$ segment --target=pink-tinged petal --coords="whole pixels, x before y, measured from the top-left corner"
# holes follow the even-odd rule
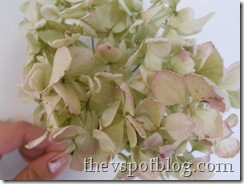
[[[71,165],[70,163],[70,168],[77,171],[83,171],[84,169],[84,161],[87,157],[88,160],[89,156],[90,155],[86,155],[82,153],[81,153],[77,150],[76,150],[73,155],[72,158]]]
[[[237,139],[232,136],[229,137],[223,140],[215,142],[213,148],[214,153],[218,156],[222,158],[231,158],[238,154],[240,150],[240,143]]]
[[[160,160],[163,161],[167,158],[170,157],[171,157],[171,155],[175,150],[178,146],[179,145],[175,143],[175,144],[170,145],[166,145],[159,147]]]
[[[207,156],[194,158],[190,163],[194,164],[190,167],[194,169],[193,171],[192,169],[192,175],[190,176],[184,177],[181,179],[188,180],[207,180],[214,176],[214,173],[210,171],[208,167],[207,168],[207,163],[211,162],[210,161],[210,157],[209,155]],[[201,164],[201,163],[205,163],[206,164]]]
[[[186,87],[182,77],[179,75],[173,72],[169,71],[160,71],[162,72],[157,72],[154,76],[152,84],[152,92],[155,98],[164,104],[167,105],[185,104],[186,102]]]
[[[105,63],[111,63],[115,62],[119,59],[120,55],[120,53],[119,49],[114,47],[111,43],[105,43],[98,45],[98,46],[96,50],[96,53],[98,57],[102,59]]]
[[[194,59],[195,59],[196,64],[196,68],[200,69],[201,68],[202,68],[207,60],[214,51],[215,49],[215,47],[212,42],[208,42],[198,46],[197,49],[197,53]]]
[[[217,110],[213,109],[196,109],[192,118],[195,120],[196,126],[195,132],[199,137],[199,139],[212,138],[219,138],[223,137],[223,122],[221,114]]]
[[[218,84],[220,83],[223,76],[224,69],[223,60],[221,56],[214,46],[213,43],[209,42],[199,46],[197,55],[195,59],[196,65],[195,69],[197,74],[202,75],[208,78],[212,81]]]
[[[148,98],[147,98],[140,102],[136,108],[136,115],[137,117],[144,116],[148,117],[154,124],[157,127],[159,127],[164,114],[166,108],[164,104],[156,100]]]
[[[153,134],[144,141],[144,144],[145,148],[149,148],[158,147],[161,143],[162,145],[162,140],[163,140],[161,135],[157,132],[156,132]]]
[[[146,133],[144,129],[141,124],[136,121],[136,120],[129,115],[127,115],[126,118],[128,121],[129,122],[132,124],[136,131],[142,138],[146,138]]]
[[[175,140],[178,141],[182,141],[186,139],[191,135],[195,128],[195,124],[186,114],[180,113],[176,113],[169,115],[167,119],[166,118],[165,126],[163,129],[167,131],[170,136],[171,137]]]
[[[172,67],[172,71],[176,72],[177,73],[182,75],[191,73],[195,72],[194,66],[195,64],[193,60],[190,52],[186,51],[180,51],[174,56],[173,56],[170,62]]]
[[[230,114],[232,115],[228,116],[226,120],[224,121],[228,123],[228,125],[232,128],[236,126],[238,122],[238,116],[235,114]]]
[[[235,91],[240,89],[240,62],[236,62],[233,64],[228,68],[227,69],[224,73],[224,75],[222,79],[222,81],[220,85],[222,88],[228,91]]]
[[[126,83],[122,83],[120,87],[120,89],[124,92],[124,96],[125,100],[124,103],[124,114],[128,113],[133,116],[135,115],[134,100],[130,90]]]
[[[225,120],[223,123],[223,139],[228,137],[232,135],[233,133],[232,129],[231,128]]]
[[[220,96],[215,88],[215,84],[214,84],[209,80],[203,76],[191,74],[188,74],[184,76],[184,81],[187,87],[187,90],[190,92],[192,99],[193,102],[206,102],[210,104],[210,106],[219,110],[222,112],[224,112],[226,107],[225,108],[225,103],[223,102],[224,98]]]

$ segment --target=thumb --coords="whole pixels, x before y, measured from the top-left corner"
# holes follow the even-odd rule
[[[54,158],[60,153],[56,152],[49,152],[34,160],[24,169],[13,179],[16,180],[51,180],[55,178],[62,172],[69,161],[69,155],[66,155],[57,159]]]

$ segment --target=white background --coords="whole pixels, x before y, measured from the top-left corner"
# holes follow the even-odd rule
[[[18,26],[19,22],[23,20],[24,16],[19,10],[21,0],[7,0],[1,1],[0,12],[0,96],[0,119],[5,120],[10,119],[32,121],[33,106],[24,104],[17,98],[16,85],[22,83],[22,75],[21,71],[26,60],[26,41]],[[196,11],[196,17],[201,17],[212,11],[216,12],[215,16],[210,21],[204,28],[203,32],[195,36],[198,40],[198,44],[203,43],[208,41],[212,41],[224,59],[226,68],[232,63],[240,60],[240,1],[234,0],[183,0],[180,4],[179,8],[190,6]],[[17,151],[16,151],[8,155],[4,156],[0,162],[0,179],[7,180],[11,180],[20,170],[26,166],[25,162],[19,155]],[[108,173],[89,173],[73,171],[67,168],[64,173],[57,178],[59,180],[111,180],[116,175],[112,171]],[[234,173],[218,173],[211,179],[220,180],[236,180],[240,179],[240,153],[235,158],[227,159],[221,159],[215,156],[211,156],[211,161],[216,163],[221,162],[227,163],[229,162],[233,164]],[[235,137],[240,140],[240,124],[234,128]],[[231,112],[239,113],[241,111],[235,110]]]

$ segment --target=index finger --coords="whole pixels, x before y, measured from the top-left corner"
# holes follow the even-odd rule
[[[20,121],[22,122],[12,123],[0,123],[0,155],[3,155],[8,153],[18,148],[20,148],[24,146],[29,142],[41,136],[46,132],[45,128],[39,127],[26,122]],[[42,152],[46,149],[52,145],[47,138],[42,143],[37,146],[29,151],[35,152],[35,154],[38,155],[36,152],[38,151]]]

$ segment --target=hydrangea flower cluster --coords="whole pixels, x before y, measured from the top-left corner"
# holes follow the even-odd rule
[[[149,162],[150,158],[159,158],[163,163],[167,157],[178,163],[190,162],[195,165],[201,161],[209,162],[211,153],[223,158],[234,157],[239,151],[239,141],[232,136],[233,132],[231,128],[238,123],[238,116],[232,113],[227,119],[223,119],[223,114],[231,108],[240,108],[240,65],[238,61],[226,69],[224,68],[223,60],[213,44],[209,42],[197,45],[196,40],[188,37],[201,31],[203,27],[213,15],[213,12],[197,20],[194,16],[194,11],[190,8],[176,9],[180,0],[151,0],[151,6],[144,11],[142,0],[24,0],[21,9],[27,15],[20,25],[28,41],[28,61],[24,68],[24,81],[19,91],[19,96],[26,102],[34,102],[38,104],[34,112],[34,124],[47,127],[47,131],[43,136],[29,143],[27,147],[31,149],[48,137],[51,142],[58,143],[68,142],[69,146],[63,154],[72,153],[71,169],[83,171],[83,159],[91,157],[97,162],[109,162],[116,154],[125,162]],[[178,179],[208,179],[213,175],[209,172],[194,172],[191,177],[184,177],[182,171],[169,173],[160,173],[151,171],[143,172],[138,170],[135,175],[142,179],[167,179],[169,174]],[[127,179],[127,173],[119,172],[115,178],[119,179]],[[195,152],[204,153],[204,157],[194,157]]]

